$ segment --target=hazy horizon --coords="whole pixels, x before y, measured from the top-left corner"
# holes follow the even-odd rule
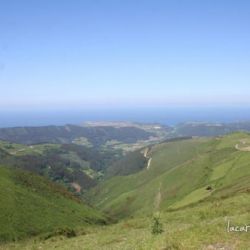
[[[32,110],[26,111],[22,110],[16,111],[0,111],[0,127],[36,126],[58,125],[73,124],[79,125],[87,121],[125,121],[147,123],[160,123],[164,125],[174,125],[185,122],[209,122],[213,123],[217,122],[222,123],[228,123],[250,121],[250,107],[230,107],[166,107],[130,108],[118,108],[108,109],[103,107],[100,109],[96,108],[79,110],[74,109],[62,110],[42,110],[36,111]]]

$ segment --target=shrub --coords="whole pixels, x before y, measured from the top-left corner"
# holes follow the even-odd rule
[[[153,219],[152,230],[152,234],[156,235],[157,234],[161,234],[164,230],[163,231],[163,226],[161,222],[160,223],[160,218],[158,216],[154,216]]]
[[[53,237],[60,236],[64,236],[68,238],[76,237],[77,235],[75,231],[75,230],[68,228],[60,228],[56,230],[46,234],[40,238],[44,240],[45,240],[49,239]]]

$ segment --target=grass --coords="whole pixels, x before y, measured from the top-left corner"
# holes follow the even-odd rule
[[[53,184],[45,179],[30,173],[18,170],[13,170],[2,167],[0,167],[0,226],[0,241],[16,240],[44,233],[48,233],[58,229],[67,227],[72,228],[81,225],[87,225],[90,223],[96,223],[105,221],[104,217],[98,212],[84,204],[75,198],[63,188],[61,186]]]
[[[76,237],[69,238],[64,235],[55,234],[47,240],[36,237],[15,243],[2,244],[1,249],[5,250],[20,249],[77,249],[105,249],[109,250],[116,249],[132,249],[136,250],[167,249],[191,250],[202,249],[224,249],[245,250],[250,249],[249,232],[227,232],[227,226],[228,220],[233,225],[250,225],[250,152],[237,150],[234,145],[242,139],[246,140],[250,139],[249,133],[235,133],[224,137],[212,138],[197,138],[188,140],[163,143],[151,147],[148,155],[152,160],[150,168],[127,176],[116,176],[106,180],[91,191],[93,203],[100,209],[119,222],[109,225],[102,226],[94,225],[87,225],[83,227],[76,223],[75,229]],[[163,234],[151,235],[152,219],[155,213],[160,214],[160,221],[163,225]]]
[[[198,138],[187,140],[158,144],[151,148],[148,156],[152,158],[150,169],[145,169],[135,174],[127,176],[117,176],[105,181],[92,191],[94,198],[94,204],[105,212],[120,219],[130,216],[140,216],[151,214],[155,209],[155,200],[160,198],[160,209],[163,211],[189,205],[218,194],[222,190],[228,189],[229,193],[235,189],[236,182],[239,187],[237,189],[243,189],[250,186],[245,182],[241,182],[242,177],[247,178],[250,182],[250,152],[244,152],[235,149],[235,143],[243,138],[250,138],[249,134],[241,133],[235,133],[224,137],[207,139],[205,138]],[[212,186],[212,190],[206,190],[207,186]],[[160,195],[159,188],[161,186]]]
[[[117,204],[121,207],[126,207],[127,202],[134,206],[132,210],[139,211],[141,207],[147,209],[149,204],[151,204],[154,199],[156,192],[161,181],[165,183],[165,179],[164,174],[169,173],[176,167],[181,165],[198,155],[201,149],[202,141],[198,140],[192,140],[180,142],[173,142],[160,145],[153,148],[150,157],[152,157],[152,162],[149,170],[145,169],[135,174],[127,176],[118,176],[110,179],[99,185],[93,192],[95,205],[105,210],[110,210],[109,204],[114,204],[115,200],[119,198],[120,195],[124,196],[123,205],[120,200]],[[118,207],[116,214],[121,216],[123,215]],[[135,194],[136,198],[133,203],[129,202],[133,199],[133,194]],[[176,182],[175,176],[174,180],[170,175],[171,183]],[[127,199],[126,193],[130,193],[131,199]],[[152,209],[148,209],[150,213]]]
[[[89,147],[93,147],[92,143],[90,143],[86,137],[80,137],[75,139],[72,141],[76,144],[85,146]]]
[[[227,233],[227,221],[229,220],[236,225],[241,225],[248,222],[250,218],[249,213],[250,200],[249,194],[245,193],[224,199],[215,199],[198,203],[194,206],[190,206],[183,209],[171,212],[162,212],[160,218],[164,228],[164,233],[157,235],[152,235],[151,231],[152,221],[152,217],[148,217],[129,219],[124,220],[116,224],[108,226],[93,226],[85,230],[84,234],[79,230],[77,237],[72,238],[68,238],[61,236],[56,236],[47,240],[34,239],[13,244],[2,245],[2,250],[23,249],[29,250],[32,249],[68,249],[77,250],[82,249],[86,250],[99,249],[106,250],[130,249],[134,250],[169,249],[189,250],[194,249],[219,249],[219,248],[243,250],[249,249],[250,244],[248,233]]]
[[[175,203],[173,204],[175,205],[168,207],[171,209],[175,209],[189,205],[193,203],[195,203],[206,198],[207,197],[211,195],[211,191],[207,190],[207,188],[206,186],[198,189],[197,189],[189,194],[179,201]]]
[[[6,141],[0,141],[0,148],[1,148],[7,152],[12,155],[19,156],[31,154],[43,154],[45,151],[55,149],[57,149],[61,146],[58,144],[40,144],[27,146],[27,145],[20,144],[14,143],[10,143]]]
[[[218,165],[218,166],[215,167],[210,178],[211,181],[219,179],[224,177],[227,173],[232,167],[232,161],[228,161]]]

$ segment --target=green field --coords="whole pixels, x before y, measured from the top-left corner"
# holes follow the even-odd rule
[[[57,149],[61,146],[58,144],[42,144],[32,145],[28,146],[26,145],[14,143],[10,143],[6,141],[0,141],[0,148],[4,150],[10,154],[15,156],[19,156],[31,154],[42,154],[47,151],[50,150]]]
[[[182,250],[197,249],[205,249],[246,250],[250,249],[250,240],[249,236],[250,230],[246,232],[228,232],[228,224],[238,226],[250,225],[250,152],[234,146],[242,142],[245,146],[250,138],[248,133],[234,133],[223,137],[209,138],[197,138],[167,142],[150,146],[147,155],[147,159],[151,159],[149,166],[145,166],[142,170],[138,169],[133,174],[119,175],[106,178],[87,193],[94,206],[108,216],[114,223],[109,225],[91,225],[77,224],[75,228],[75,237],[70,238],[63,235],[55,235],[47,240],[36,237],[14,243],[7,243],[2,245],[2,249],[90,249],[141,249],[178,249]],[[153,220],[153,216],[157,216],[162,224],[164,232],[155,236],[151,233]],[[133,168],[134,158],[129,158],[122,161],[122,170],[127,163],[129,169]]]

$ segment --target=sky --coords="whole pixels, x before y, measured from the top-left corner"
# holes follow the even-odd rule
[[[250,1],[246,0],[131,0],[28,0],[0,0],[0,110],[13,110],[59,109],[96,108],[188,106],[241,106],[250,105]]]

